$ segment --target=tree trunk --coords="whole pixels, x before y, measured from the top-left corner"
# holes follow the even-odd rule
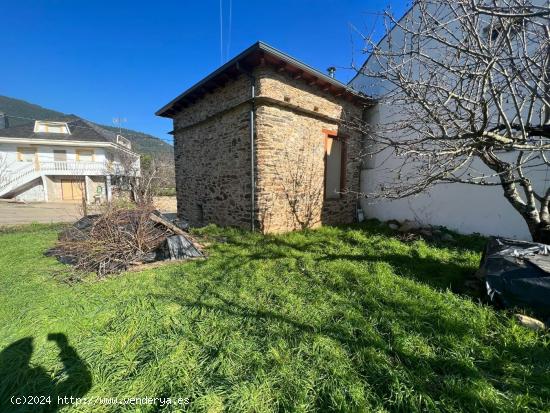
[[[550,245],[550,225],[542,223],[536,227],[530,230],[534,242],[536,242]]]
[[[525,180],[521,180],[521,185],[524,191],[526,200],[522,199],[517,189],[516,182],[518,177],[514,176],[512,167],[499,160],[490,151],[486,151],[480,155],[481,160],[492,170],[498,173],[505,198],[524,220],[528,227],[530,233],[534,242],[546,244],[550,244],[550,224],[549,220],[550,216],[548,209],[548,202],[543,201],[538,211],[533,189],[529,181]],[[522,168],[518,168],[520,172]]]

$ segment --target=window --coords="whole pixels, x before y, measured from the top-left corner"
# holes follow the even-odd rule
[[[70,134],[70,131],[68,127],[67,123],[61,122],[35,121],[34,132],[37,133],[49,133],[66,134]]]
[[[80,149],[76,151],[76,155],[77,161],[86,162],[92,162],[94,159],[94,151],[90,149]]]
[[[326,136],[325,139],[325,199],[339,199],[344,186],[345,180],[345,142],[343,139],[336,136],[335,132],[329,131],[325,131]]]
[[[36,148],[30,147],[19,147],[21,148],[17,148],[17,157],[18,161],[29,162],[33,162],[35,161],[36,153]]]
[[[55,150],[53,151],[54,157],[54,161],[57,162],[66,162],[67,160],[67,154],[66,150]]]

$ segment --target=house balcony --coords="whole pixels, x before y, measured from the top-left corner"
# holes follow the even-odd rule
[[[121,176],[139,176],[139,169],[129,168],[124,168],[120,163],[114,162],[73,161],[48,161],[44,162],[31,162],[19,169],[0,181],[0,197],[4,196],[24,185],[42,176]]]
[[[41,162],[37,165],[34,165],[35,170],[42,175],[67,175],[74,176],[97,175],[133,175],[136,173],[132,171],[126,171],[124,167],[119,163],[113,162],[102,162],[80,161],[55,161],[51,162]]]
[[[104,176],[109,175],[135,175],[136,171],[126,171],[132,168],[124,168],[119,162],[103,162],[81,161],[47,161],[33,163],[18,171],[18,175],[33,172],[38,175],[86,176],[87,175],[93,176],[98,175]]]
[[[68,175],[72,176],[93,175],[110,175],[109,171],[109,164],[102,162],[60,161],[55,161],[53,162],[41,162],[34,166],[35,171],[42,175]]]

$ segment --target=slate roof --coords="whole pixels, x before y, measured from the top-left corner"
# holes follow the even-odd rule
[[[115,143],[117,134],[96,125],[86,120],[74,115],[67,115],[67,116],[51,119],[44,119],[44,121],[61,122],[67,122],[71,134],[53,133],[40,133],[34,132],[35,122],[31,121],[27,124],[0,129],[0,137],[28,139],[59,140],[72,141],[99,142],[108,142]]]

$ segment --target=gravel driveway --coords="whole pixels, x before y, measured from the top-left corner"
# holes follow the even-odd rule
[[[71,222],[76,220],[82,216],[81,211],[81,205],[77,203],[63,202],[35,203],[24,204],[20,203],[0,202],[0,225],[11,225],[26,224],[36,222],[42,223],[65,222]]]

